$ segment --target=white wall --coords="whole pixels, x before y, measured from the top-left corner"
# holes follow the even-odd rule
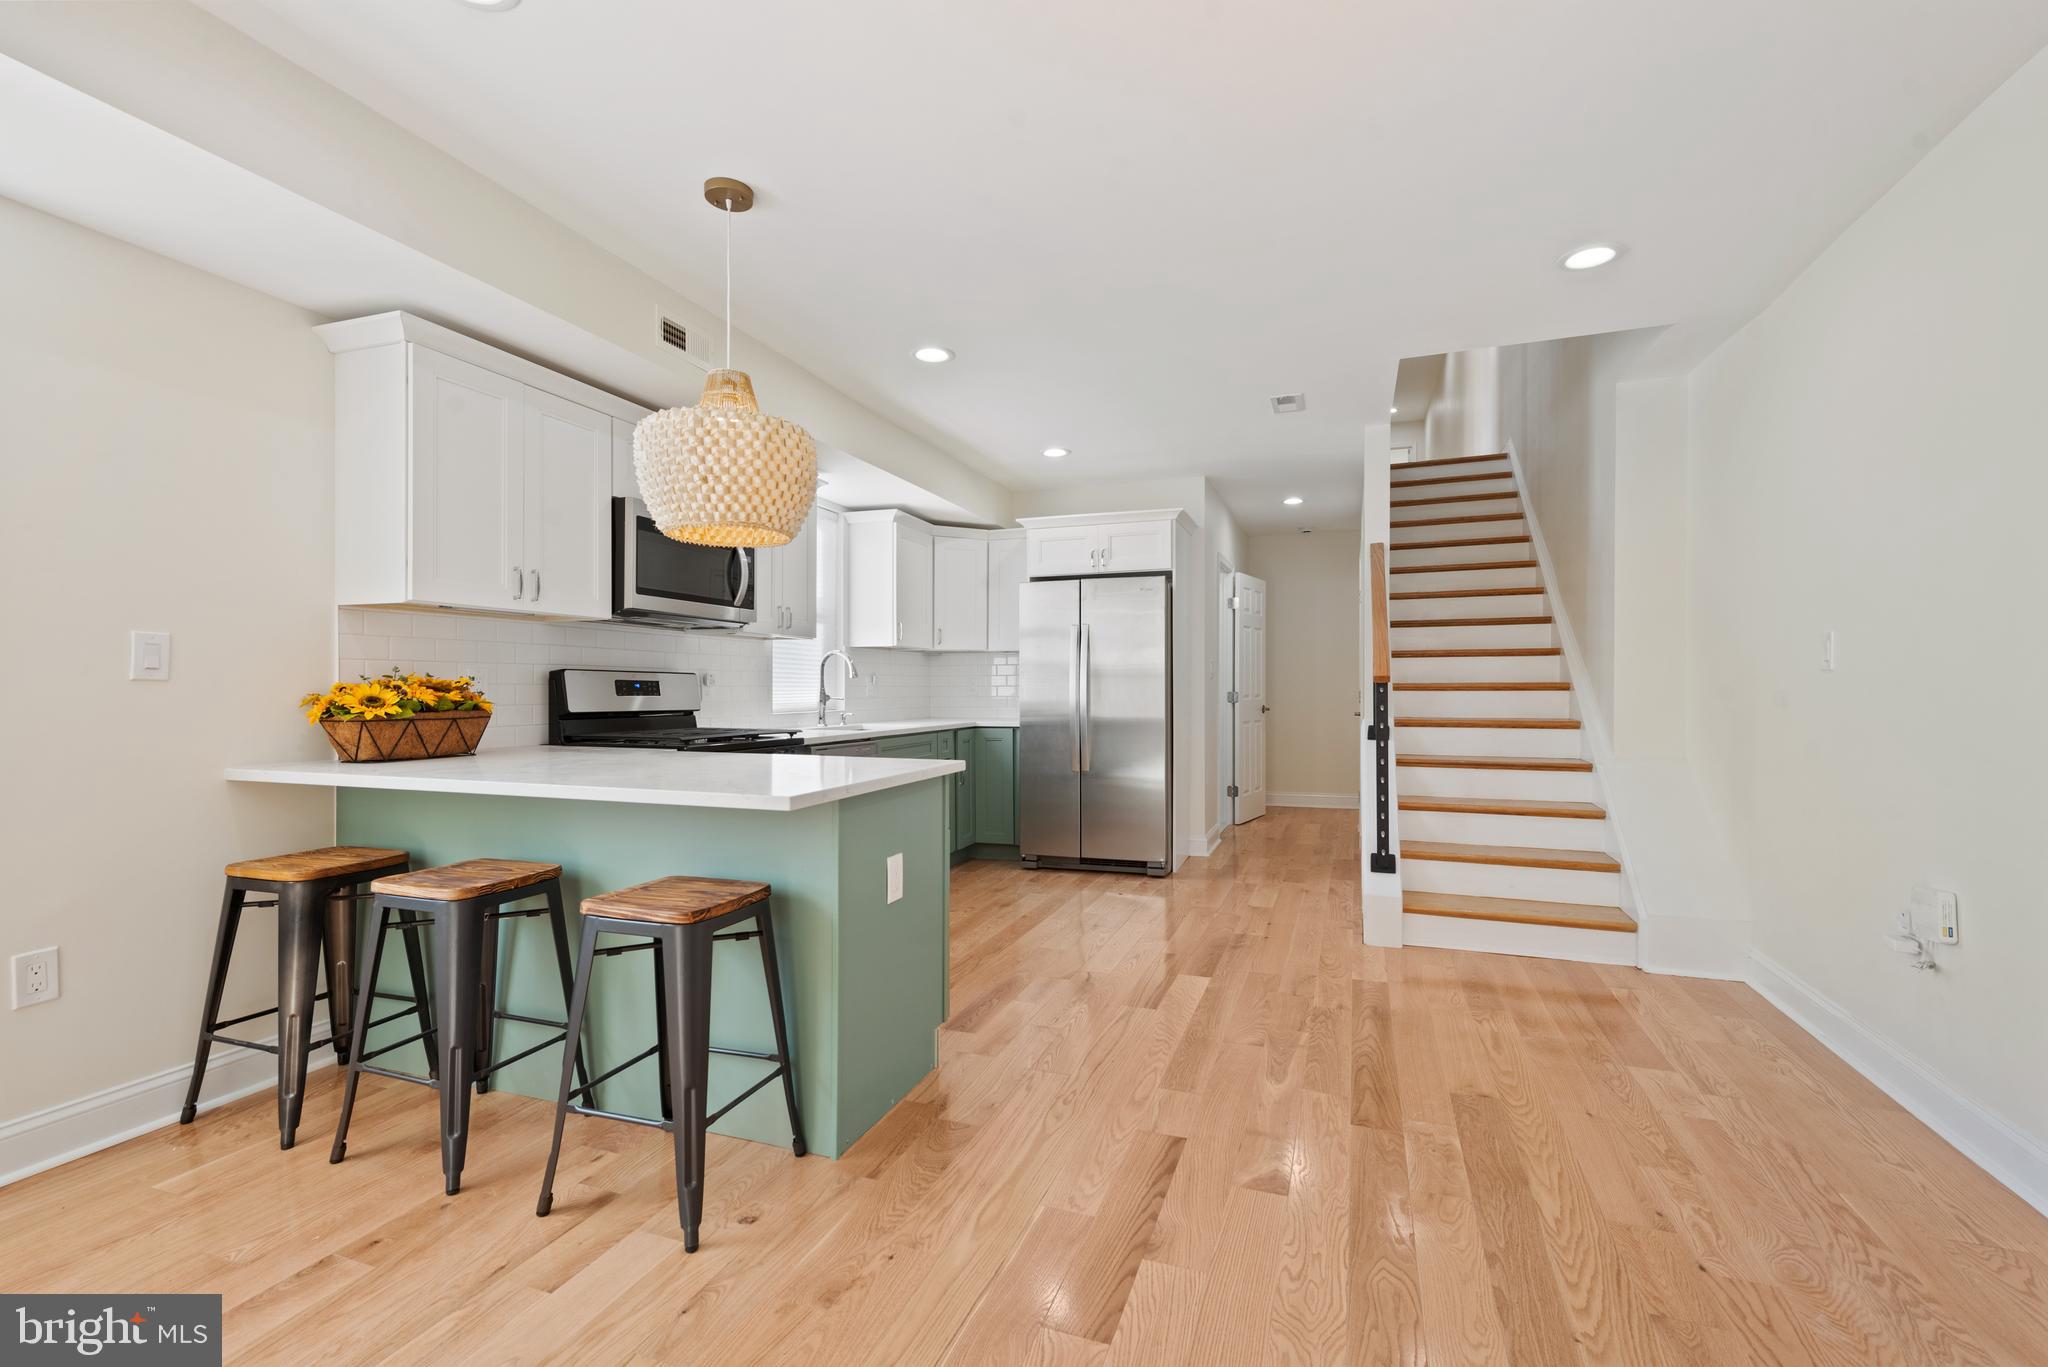
[[[2048,660],[2040,520],[2048,495],[2038,395],[2048,364],[2048,257],[2048,54],[2034,58],[1812,264],[1778,300],[1691,376],[1691,750],[1711,801],[1727,818],[1756,914],[1756,949],[1960,1094],[2031,1135],[2048,1177],[2048,1036],[2042,1006],[2048,939],[2041,856],[2048,732],[2039,715]],[[1964,935],[1933,974],[1915,974],[1880,939],[1915,882],[1958,891]],[[1839,669],[1820,671],[1821,633],[1839,632]]]
[[[1445,358],[1442,382],[1424,420],[1424,450],[1419,454],[1421,459],[1440,459],[1501,451],[1499,348],[1485,347],[1450,353]]]
[[[0,903],[0,957],[51,944],[61,948],[61,999],[0,1017],[0,1123],[189,1063],[220,899],[222,866],[232,859],[319,846],[332,840],[332,798],[324,792],[231,786],[219,777],[226,763],[323,751],[292,704],[333,671],[331,361],[301,311],[2,199],[0,203],[0,399],[5,416],[6,495],[0,499],[0,578],[11,585],[0,696],[11,723],[0,817],[12,886]],[[247,916],[227,1004],[231,1013],[271,1004],[276,980],[271,918]],[[129,629],[172,632],[172,677],[167,683],[126,680]]]
[[[1311,806],[1356,802],[1360,791],[1360,757],[1350,740],[1359,722],[1359,537],[1357,532],[1333,531],[1304,535],[1294,531],[1249,537],[1244,571],[1267,583],[1266,641],[1268,654],[1267,783],[1271,802],[1307,801]]]

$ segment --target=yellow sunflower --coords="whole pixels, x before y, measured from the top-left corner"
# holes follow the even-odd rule
[[[430,708],[440,701],[443,690],[436,686],[439,681],[429,680],[416,675],[405,677],[402,685],[404,697]]]
[[[352,686],[350,708],[365,719],[378,719],[400,715],[400,694],[398,689],[380,680]]]

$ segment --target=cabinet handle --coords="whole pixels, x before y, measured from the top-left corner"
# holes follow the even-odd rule
[[[514,591],[512,597],[516,602],[524,599],[524,575],[521,568],[515,565],[512,569],[512,574]]]
[[[530,571],[532,582],[531,600],[538,603],[541,599],[541,572],[537,569]]]
[[[895,644],[901,646],[903,637],[903,623],[899,618],[896,625]]]
[[[943,628],[938,626],[935,630],[935,644],[943,645]]]

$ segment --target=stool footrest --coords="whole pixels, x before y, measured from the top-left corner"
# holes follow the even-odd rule
[[[211,1029],[216,1030],[227,1028],[264,1017],[278,1014],[280,1007],[274,1006],[233,1018],[214,1022]],[[327,1000],[329,995],[326,991],[315,995],[313,999],[315,1003]]]
[[[779,1054],[740,1049],[724,1048],[714,1045],[707,1048],[711,1054],[755,1059],[780,1063],[785,1062]]]
[[[277,1044],[239,1039],[210,1031],[203,1034],[203,1038],[211,1043],[235,1046],[276,1055],[280,1052]],[[306,1046],[309,1053],[333,1042],[331,1037],[314,1040]]]
[[[509,1057],[495,1061],[487,1067],[473,1071],[472,1078],[477,1079],[488,1077],[503,1068],[542,1050],[567,1041],[566,1029],[544,1041]]]
[[[673,1122],[610,1111],[573,1102],[569,1102],[566,1109],[576,1114],[600,1118],[669,1131],[673,1129]]]
[[[542,1026],[560,1030],[566,1030],[566,1021],[559,1021],[506,1011],[494,1011],[494,1018],[501,1020],[508,1020],[531,1025]]]
[[[599,1085],[658,1053],[660,1047],[658,1043],[623,1063],[592,1079],[584,1085],[572,1088],[570,1092],[571,1097],[586,1096]]]
[[[418,1084],[439,1091],[439,1084],[436,1080],[352,1060],[351,1066],[362,1072],[401,1081]]]
[[[371,1019],[365,1027],[366,1031],[397,1020],[415,1016],[417,1012],[417,1007],[409,1006],[383,1017]]]
[[[707,1127],[720,1119],[767,1084],[783,1075],[785,1069],[785,1065],[779,1065],[736,1096],[724,1106],[706,1116],[705,1121]]]
[[[381,1056],[405,1045],[423,1040],[429,1032],[423,1030],[411,1036],[383,1045],[376,1049],[365,1052],[361,1057],[365,1060]]]

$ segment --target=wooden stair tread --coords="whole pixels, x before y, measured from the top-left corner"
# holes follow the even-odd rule
[[[1590,760],[1579,758],[1533,756],[1490,756],[1405,754],[1396,756],[1396,766],[1464,769],[1498,771],[1571,772],[1591,772],[1594,767]]]
[[[1472,524],[1476,523],[1521,520],[1523,514],[1519,511],[1510,513],[1477,514],[1390,522],[1390,529],[1406,529],[1422,527]],[[1390,545],[1390,549],[1397,551],[1417,543],[1399,543]]]
[[[1510,500],[1517,498],[1517,492],[1511,489],[1506,491],[1471,494],[1449,495],[1417,499],[1390,501],[1390,508],[1405,508],[1486,501]]]
[[[1394,682],[1391,687],[1396,691],[1455,692],[1559,692],[1570,691],[1572,684],[1562,681],[1495,681],[1438,681]]]
[[[1389,547],[1393,553],[1415,550],[1516,544],[1533,542],[1529,535],[1519,535],[1400,543]]]
[[[1389,599],[1398,601],[1543,595],[1546,590],[1539,586],[1506,586],[1393,592],[1388,595]]]
[[[1390,489],[1396,490],[1441,485],[1488,481],[1513,478],[1511,472],[1505,470],[1497,472],[1486,472],[1445,475],[1427,479],[1406,481],[1390,481]]]
[[[1581,724],[1578,718],[1478,717],[1398,717],[1394,718],[1396,726],[1469,729],[1520,729],[1573,730],[1580,729]]]
[[[1473,648],[1418,649],[1396,650],[1391,652],[1392,658],[1468,658],[1561,656],[1561,647],[1503,647],[1489,649]]]
[[[1484,897],[1450,893],[1411,891],[1403,893],[1404,913],[1633,933],[1637,925],[1618,907],[1509,898]]]
[[[1389,621],[1390,628],[1465,627],[1524,625],[1552,625],[1554,618],[1548,615],[1526,616],[1419,619],[1397,619]]]
[[[1520,816],[1597,820],[1606,818],[1606,811],[1595,803],[1575,801],[1404,795],[1398,803],[1401,810],[1458,814]]]
[[[1454,573],[1539,568],[1538,562],[1533,559],[1520,560],[1467,562],[1455,563],[1430,563],[1391,567],[1390,574]]]
[[[1501,866],[1543,868],[1606,873],[1620,872],[1620,865],[1611,855],[1598,851],[1403,840],[1400,846],[1400,858],[1430,861],[1455,862]]]
[[[1397,466],[1389,466],[1390,470],[1411,470],[1421,468],[1434,468],[1480,462],[1506,460],[1507,452],[1496,453],[1403,462]]]

